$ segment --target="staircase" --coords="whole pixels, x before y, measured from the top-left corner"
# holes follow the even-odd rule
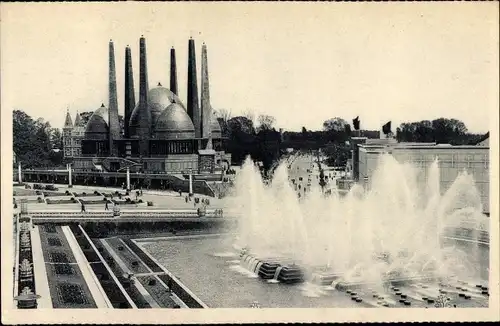
[[[128,159],[116,157],[108,157],[103,160],[102,163],[103,168],[107,171],[113,171],[123,169],[127,167],[131,167],[138,164],[137,162]],[[117,168],[112,168],[113,163],[117,164],[120,166]]]

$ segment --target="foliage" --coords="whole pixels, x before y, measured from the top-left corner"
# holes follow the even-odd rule
[[[343,119],[338,117],[337,117],[330,119],[326,120],[323,124],[323,130],[328,131],[335,131],[340,132],[344,131],[347,124],[346,120]]]
[[[474,145],[481,137],[481,135],[474,134],[470,134],[462,121],[456,119],[440,118],[432,121],[424,120],[416,122],[403,123],[396,129],[396,137],[399,142],[428,142],[445,143],[455,145]]]
[[[13,110],[13,149],[16,154],[18,161],[22,162],[23,167],[27,168],[50,167],[58,166],[62,164],[62,159],[63,155],[62,151],[56,152],[52,150],[56,148],[62,149],[62,140],[61,133],[58,129],[52,128],[49,123],[40,118],[35,120],[23,111],[19,110]]]
[[[267,115],[261,114],[260,116],[259,114],[257,121],[258,121],[258,125],[257,130],[259,131],[266,130],[270,130],[272,129],[275,122],[275,118],[269,115]]]

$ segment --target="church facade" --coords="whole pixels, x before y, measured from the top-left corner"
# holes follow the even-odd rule
[[[114,43],[109,41],[109,106],[102,105],[96,109],[84,126],[78,114],[73,125],[71,116],[67,113],[63,134],[64,151],[65,157],[75,171],[84,171],[121,172],[128,168],[134,172],[152,173],[159,174],[165,173],[180,174],[192,173],[201,174],[217,174],[231,165],[231,154],[224,152],[224,140],[219,123],[210,104],[210,94],[208,72],[207,47],[203,43],[201,58],[201,101],[199,101],[196,68],[195,43],[193,39],[189,39],[188,64],[187,100],[186,106],[178,97],[177,75],[175,49],[170,50],[170,88],[163,87],[159,82],[155,88],[149,88],[147,65],[146,44],[145,38],[141,37],[139,43],[140,50],[139,99],[135,99],[131,51],[128,45],[125,50],[125,94],[123,122],[119,121],[114,50]]]

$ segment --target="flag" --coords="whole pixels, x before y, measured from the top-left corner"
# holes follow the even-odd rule
[[[391,121],[387,122],[384,126],[383,124],[382,129],[383,133],[387,135],[387,134],[392,133],[391,128]]]
[[[359,130],[360,128],[360,123],[359,116],[356,117],[356,118],[352,120],[353,122],[353,126],[355,130]]]

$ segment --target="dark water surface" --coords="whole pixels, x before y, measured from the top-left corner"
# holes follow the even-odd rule
[[[251,275],[244,269],[238,266],[236,252],[232,247],[233,237],[227,236],[191,237],[179,237],[168,239],[159,239],[138,243],[145,249],[192,291],[206,304],[210,307],[239,308],[249,308],[256,300],[262,308],[290,307],[315,308],[329,308],[368,307],[372,306],[369,302],[355,303],[346,293],[325,289],[310,283],[291,285],[276,283],[271,283]],[[470,275],[475,279],[487,280],[487,269],[489,260],[487,247],[474,247],[468,253],[478,257],[473,261],[477,269],[475,275]],[[457,244],[465,248],[469,248],[470,244]]]

